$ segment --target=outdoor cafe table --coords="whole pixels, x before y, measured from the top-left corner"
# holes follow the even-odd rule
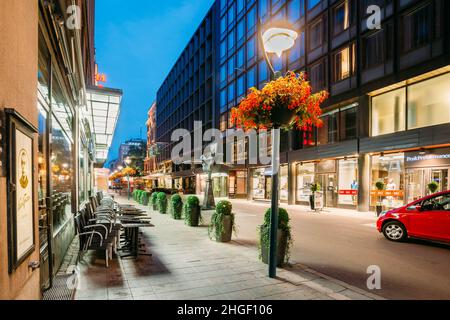
[[[125,230],[125,234],[127,243],[121,250],[125,252],[119,257],[123,258],[133,257],[136,258],[139,256],[153,256],[150,254],[140,253],[139,246],[139,228],[147,228],[154,227],[154,225],[146,221],[137,220],[133,219],[133,220],[122,221],[122,226]]]

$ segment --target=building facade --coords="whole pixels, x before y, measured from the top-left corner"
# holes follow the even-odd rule
[[[148,112],[148,118],[146,123],[147,131],[147,149],[146,158],[144,162],[144,175],[148,176],[149,175],[157,170],[157,165],[156,158],[158,150],[156,136],[156,111],[157,107],[155,101],[150,108]]]
[[[73,216],[95,191],[94,172],[97,156],[96,129],[106,128],[108,121],[103,117],[95,118],[97,106],[92,105],[91,96],[86,88],[93,85],[95,77],[94,36],[94,17],[95,1],[2,1],[0,5],[1,48],[8,48],[0,51],[0,122],[1,149],[0,156],[0,227],[0,299],[41,299],[43,292],[52,287],[54,278],[75,235]],[[20,184],[14,184],[15,175],[20,170]],[[111,111],[110,117],[116,125],[115,113]],[[29,153],[25,145],[28,138],[31,146]],[[73,6],[80,10],[81,18],[77,13]],[[75,18],[80,23],[68,23]],[[25,137],[22,133],[31,132]],[[95,119],[97,126],[92,125]]]
[[[321,184],[326,207],[342,207],[367,211],[381,201],[385,208],[395,207],[426,195],[426,185],[431,181],[437,181],[441,189],[449,189],[450,100],[447,93],[450,87],[450,35],[449,20],[444,18],[450,11],[449,1],[435,0],[322,0],[250,1],[238,0],[217,0],[209,14],[217,25],[212,36],[216,41],[214,76],[215,88],[211,113],[216,120],[211,122],[223,132],[232,127],[230,113],[250,87],[262,87],[270,78],[270,71],[264,58],[260,35],[264,28],[279,21],[288,22],[299,34],[296,45],[281,57],[271,56],[274,69],[282,71],[306,71],[314,91],[326,90],[331,94],[323,109],[323,127],[302,132],[294,131],[283,134],[281,144],[280,200],[290,204],[308,204],[311,184],[315,182]],[[226,189],[229,195],[256,200],[268,200],[271,196],[271,169],[263,166],[242,166],[231,165],[218,173],[215,182],[221,184],[222,176],[227,185],[219,185],[219,189]],[[174,128],[192,125],[195,116],[181,122],[173,117],[165,135],[166,142]],[[187,114],[176,93],[169,99],[172,107],[183,119]],[[374,24],[373,13],[368,13],[368,7],[375,4],[380,10],[380,25]],[[236,142],[233,152],[248,151],[248,142]],[[377,191],[374,184],[384,182],[385,190]],[[166,104],[162,103],[157,115],[166,113]],[[181,88],[192,86],[189,77]],[[159,93],[169,88],[167,79]],[[170,146],[163,158],[169,160]],[[158,128],[162,125],[161,119],[157,116]],[[193,110],[199,106],[193,99]],[[190,170],[199,175],[196,168]],[[164,99],[160,93],[157,99]]]

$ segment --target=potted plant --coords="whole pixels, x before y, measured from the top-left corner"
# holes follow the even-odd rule
[[[436,181],[434,181],[430,182],[427,186],[428,190],[429,190],[430,194],[432,194],[436,193],[440,186],[439,185]]]
[[[182,218],[183,203],[182,200],[181,196],[177,194],[176,194],[171,197],[171,211],[172,217],[176,220],[178,220]]]
[[[157,211],[158,209],[158,196],[159,192],[153,192],[151,196],[151,203],[153,211]]]
[[[292,245],[293,241],[291,231],[290,220],[288,212],[284,208],[279,208],[278,234],[277,235],[278,238],[277,243],[278,244],[277,251],[277,266],[282,267],[286,263],[288,263],[290,256],[290,249]],[[268,264],[269,258],[270,234],[270,228],[271,210],[270,208],[265,212],[264,223],[259,227],[260,239],[260,257],[264,264]]]
[[[149,192],[145,191],[144,191],[142,195],[142,205],[147,206],[148,206],[151,194]]]
[[[311,193],[310,198],[310,204],[311,210],[315,210],[315,193],[321,191],[321,187],[319,183],[315,183],[311,185],[310,189]]]
[[[321,126],[322,122],[320,119],[322,112],[320,105],[327,99],[328,94],[325,90],[318,93],[312,94],[312,90],[305,73],[297,74],[293,72],[288,72],[285,76],[280,77],[266,84],[263,89],[259,90],[255,88],[251,88],[247,96],[243,99],[238,107],[233,109],[231,113],[232,118],[231,121],[238,127],[242,127],[245,129],[265,129],[272,128],[293,129],[293,128],[301,130],[314,126]]]
[[[161,214],[166,214],[167,212],[167,196],[164,192],[160,192],[159,194],[158,192],[157,201],[158,209]]]
[[[230,242],[231,240],[233,231],[235,231],[235,216],[232,212],[232,206],[231,202],[227,201],[220,201],[217,205],[214,213],[211,218],[211,223],[208,230],[208,233],[211,239],[220,242]]]
[[[378,196],[378,201],[376,206],[376,210],[377,216],[380,216],[383,210],[382,197],[380,196]],[[385,183],[382,181],[377,181],[375,185],[377,191],[380,192],[384,190],[385,190]]]
[[[186,201],[183,207],[183,213],[185,221],[185,223],[189,226],[193,227],[197,227],[201,221],[202,220],[200,208],[200,202],[197,196],[189,196]]]

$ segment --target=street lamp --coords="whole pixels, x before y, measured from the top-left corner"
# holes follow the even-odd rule
[[[274,127],[272,130],[272,188],[271,211],[270,234],[269,259],[269,278],[276,278],[277,258],[277,247],[278,225],[279,203],[279,173],[278,175],[280,164],[280,136],[279,132],[280,128]],[[275,71],[268,55],[270,53],[274,53],[281,58],[282,54],[293,47],[298,36],[298,33],[288,28],[282,27],[272,27],[261,34],[261,39],[264,50],[264,54],[266,61],[270,68],[275,79],[281,76],[280,70]]]
[[[127,194],[128,192],[128,199],[129,201],[131,197],[130,186],[130,178],[129,173],[127,173],[127,177],[128,189]],[[131,165],[132,161],[130,157],[128,157],[125,159],[125,163],[127,166],[128,168]]]

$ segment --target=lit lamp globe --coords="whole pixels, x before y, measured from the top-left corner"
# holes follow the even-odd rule
[[[295,44],[295,42],[298,37],[298,33],[290,29],[284,28],[271,28],[263,33],[262,37],[264,48],[267,53],[275,53],[279,57],[281,57],[284,51],[291,49]]]
[[[129,166],[132,162],[133,161],[129,158],[128,157],[125,161],[125,163]]]

